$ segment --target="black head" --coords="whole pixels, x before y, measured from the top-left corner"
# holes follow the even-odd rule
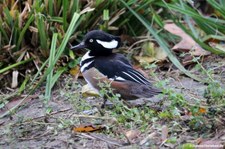
[[[85,36],[83,41],[79,44],[70,48],[73,50],[81,49],[83,48],[87,48],[92,51],[90,53],[90,54],[95,55],[104,55],[112,53],[112,50],[117,48],[120,47],[121,41],[120,37],[116,36],[114,36],[105,32],[98,30],[95,30],[88,32]]]

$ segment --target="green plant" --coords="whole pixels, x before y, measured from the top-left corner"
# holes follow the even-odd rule
[[[127,127],[128,128],[132,128],[136,125],[139,126],[142,131],[143,131],[147,128],[148,124],[149,123],[155,118],[152,118],[157,116],[155,115],[157,115],[155,111],[150,109],[149,108],[148,106],[138,107],[134,107],[129,104],[129,102],[125,101],[122,100],[124,99],[121,99],[119,94],[115,94],[114,95],[113,90],[110,86],[110,83],[104,82],[100,82],[99,85],[100,89],[101,87],[100,94],[100,95],[111,102],[112,102],[113,106],[114,107],[110,109],[110,117],[115,117],[119,123],[121,123]]]
[[[176,67],[178,68],[188,76],[196,80],[204,82],[206,81],[202,80],[194,75],[192,74],[184,68],[178,60],[173,54],[168,47],[168,44],[166,44],[166,41],[158,35],[154,28],[151,27],[151,23],[142,16],[137,13],[126,3],[124,2],[126,1],[121,0],[121,1],[129,10],[146,28],[154,37],[160,46],[167,54],[169,58]]]
[[[80,16],[79,14],[75,13],[73,17],[69,27],[62,42],[59,47],[56,53],[51,55],[51,60],[53,61],[49,64],[51,64],[49,68],[47,68],[44,74],[45,75],[42,75],[40,73],[42,70],[46,65],[49,60],[46,60],[46,61],[39,70],[36,74],[31,83],[30,83],[31,85],[28,95],[21,100],[18,104],[14,106],[11,110],[15,110],[30,94],[34,92],[37,87],[45,80],[48,75],[51,77],[48,79],[46,95],[46,97],[47,101],[50,97],[51,89],[55,83],[61,72],[62,73],[66,69],[59,70],[57,74],[56,72],[55,78],[50,78],[53,76],[48,74],[54,71],[53,70],[56,63],[62,54],[71,35],[76,22],[77,22]],[[39,74],[40,75],[41,75],[41,78],[38,83],[39,84],[33,84],[37,78]],[[52,49],[54,52],[55,47],[54,45],[56,41],[56,33],[55,36],[53,40],[53,44]],[[9,111],[4,114],[0,116],[1,117],[5,116],[5,115],[9,114],[10,111]],[[54,56],[54,60],[53,59]]]
[[[217,82],[213,82],[209,84],[205,91],[205,95],[204,93],[205,98],[206,98],[210,99],[208,100],[209,104],[216,104],[220,105],[218,104],[224,105],[225,103],[225,89],[221,87],[221,85]]]

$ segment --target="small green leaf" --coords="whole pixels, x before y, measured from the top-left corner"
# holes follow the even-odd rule
[[[49,106],[46,110],[46,114],[50,114],[52,112],[52,108],[50,107]]]
[[[103,19],[104,21],[108,21],[109,19],[109,10],[108,9],[104,9],[103,12]]]

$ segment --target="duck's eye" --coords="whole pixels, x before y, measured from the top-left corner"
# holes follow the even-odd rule
[[[89,39],[89,43],[90,41],[92,44],[93,40],[94,39]]]

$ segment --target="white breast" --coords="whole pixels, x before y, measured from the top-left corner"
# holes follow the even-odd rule
[[[95,56],[90,56],[90,51],[87,51],[89,52],[85,52],[87,53],[82,57],[81,62],[87,59],[92,58]]]

